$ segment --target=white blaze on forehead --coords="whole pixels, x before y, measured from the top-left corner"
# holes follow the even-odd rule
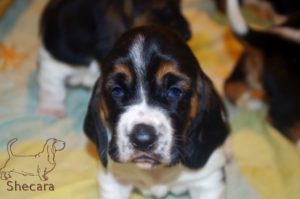
[[[142,103],[146,103],[146,94],[143,86],[143,82],[142,77],[143,79],[143,73],[142,71],[145,66],[145,62],[143,57],[144,41],[144,37],[140,34],[138,35],[137,35],[133,42],[133,43],[130,48],[130,57],[133,62],[136,73],[137,71],[138,78],[137,83],[138,81],[139,89],[139,94],[140,100]]]
[[[130,59],[131,59],[133,63],[133,67],[135,70],[137,76],[137,80],[139,89],[139,101],[143,102],[141,103],[146,103],[146,93],[144,85],[144,71],[146,66],[145,65],[144,55],[143,55],[145,40],[144,36],[140,34],[138,34],[133,41],[132,45],[130,47],[129,51]]]
[[[146,94],[144,89],[142,86],[138,89],[140,90],[140,94],[138,95],[140,95],[140,99],[142,104],[146,105]]]
[[[144,41],[144,37],[141,35],[137,35],[131,47],[130,48],[129,53],[130,51],[130,57],[133,62],[135,67],[140,68],[144,66],[143,55]]]

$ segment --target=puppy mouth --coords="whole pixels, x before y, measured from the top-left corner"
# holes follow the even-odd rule
[[[154,157],[150,155],[144,155],[146,154],[142,155],[136,157],[131,160],[131,162],[138,166],[138,167],[146,169],[155,167],[156,166],[160,164],[160,161]]]

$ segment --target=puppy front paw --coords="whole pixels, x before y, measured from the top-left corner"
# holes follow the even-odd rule
[[[236,82],[227,82],[225,85],[225,93],[226,97],[231,103],[236,105],[240,108],[252,111],[255,111],[260,109],[263,107],[265,95],[263,91],[260,89],[254,89],[251,87],[246,83],[242,81],[238,81]]]
[[[263,107],[263,103],[262,99],[257,98],[254,93],[249,91],[250,92],[246,92],[237,100],[237,104],[238,106],[247,110],[254,111],[261,109]]]

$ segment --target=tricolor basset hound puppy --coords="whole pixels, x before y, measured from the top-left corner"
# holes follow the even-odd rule
[[[232,29],[236,36],[241,42],[245,48],[232,73],[225,82],[225,93],[230,102],[248,109],[255,109],[260,108],[263,101],[267,103],[269,107],[269,111],[268,118],[272,125],[290,139],[296,143],[300,141],[300,77],[300,55],[300,11],[297,15],[293,15],[280,25],[274,26],[267,30],[254,30],[247,25],[240,12],[237,0],[228,0],[228,16]]]
[[[87,135],[96,145],[104,168],[99,173],[100,199],[128,199],[131,192],[135,188],[145,195],[152,195],[158,197],[166,195],[168,191],[177,194],[188,191],[192,199],[215,199],[223,197],[224,185],[224,175],[223,170],[225,159],[220,149],[229,132],[226,113],[221,99],[216,92],[212,83],[202,70],[191,50],[177,33],[160,26],[147,26],[130,30],[121,37],[102,63],[102,74],[95,84],[85,120],[84,129]]]
[[[127,30],[133,27],[149,24],[159,24],[171,28],[182,36],[187,41],[191,36],[191,34],[188,23],[181,13],[180,6],[180,0],[79,0],[50,0],[42,15],[40,29],[42,46],[39,52],[39,65],[38,80],[40,91],[40,100],[37,112],[44,114],[53,115],[59,117],[63,116],[65,111],[64,102],[67,91],[67,86],[79,86],[92,87],[100,73],[99,66],[116,40]]]

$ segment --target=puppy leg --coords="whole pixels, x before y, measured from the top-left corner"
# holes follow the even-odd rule
[[[192,199],[221,199],[225,198],[225,190],[224,175],[223,170],[220,169],[216,171],[207,176],[207,178],[206,179],[202,181],[197,183],[198,184],[189,189],[189,192]]]
[[[100,74],[99,66],[97,62],[95,60],[91,62],[88,68],[84,67],[76,70],[72,76],[69,76],[67,80],[68,85],[73,86],[84,86],[88,88],[92,88]]]
[[[260,52],[258,52],[249,48],[246,52],[243,53],[241,57],[238,61],[232,73],[226,81],[224,89],[225,90],[225,94],[228,100],[239,107],[249,110],[256,110],[260,109],[263,105],[264,92],[262,90],[261,82],[260,82],[262,67],[262,60]]]
[[[56,117],[63,117],[65,109],[64,108],[64,102],[66,94],[66,88],[65,81],[68,76],[72,74],[72,68],[58,61],[51,57],[51,56],[45,49],[41,48],[39,54],[39,66],[40,66],[38,75],[39,93],[40,100],[37,112],[41,114],[52,115]]]
[[[122,184],[119,182],[117,180],[113,175],[113,174],[107,171],[103,170],[101,170],[98,175],[98,181],[100,189],[100,199],[129,199],[133,188],[131,185],[128,185]]]

